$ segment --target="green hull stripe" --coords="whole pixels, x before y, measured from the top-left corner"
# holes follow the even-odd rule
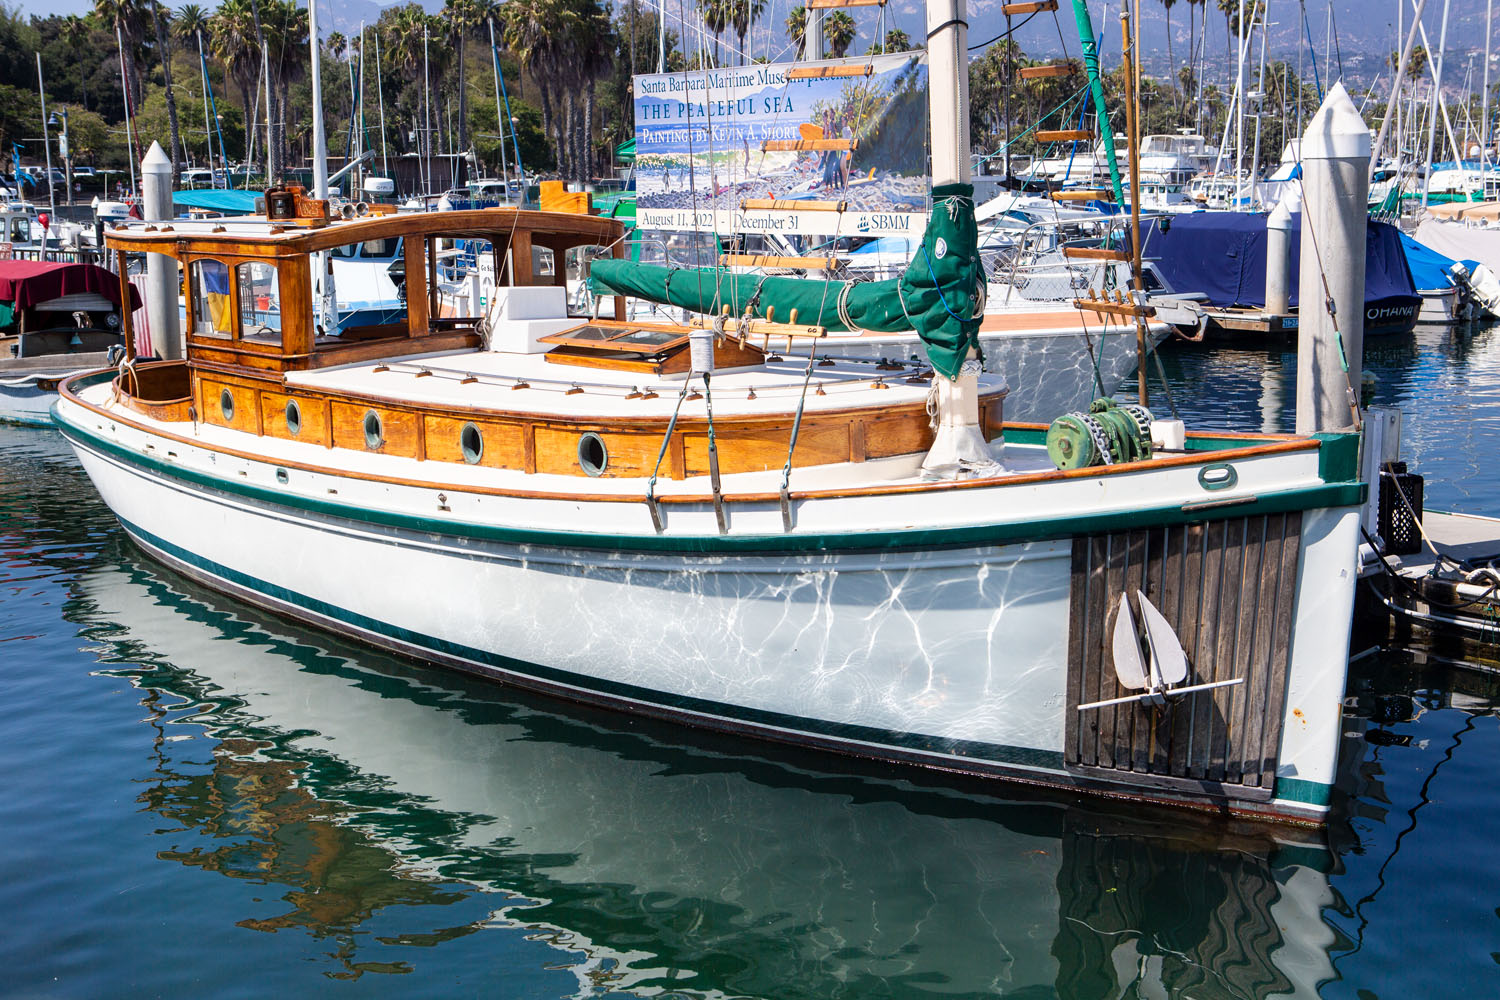
[[[413,647],[531,679],[684,712],[717,717],[874,746],[886,746],[971,760],[1063,771],[1062,753],[1029,748],[967,741],[808,718],[659,691],[517,660],[503,655],[445,640],[375,619],[265,581],[201,557],[122,519],[121,523],[131,535],[182,564],[283,604],[295,615],[297,608]]]
[[[1185,524],[1302,510],[1358,506],[1365,501],[1365,484],[1349,482],[1317,485],[1263,494],[1251,502],[1203,510],[1185,510],[1176,505],[1025,521],[934,529],[878,530],[832,534],[728,536],[617,535],[594,532],[517,528],[368,508],[207,474],[127,448],[63,418],[54,409],[54,419],[66,437],[78,444],[159,476],[287,508],[369,524],[460,538],[572,549],[653,552],[765,554],[782,555],[797,552],[865,551],[870,552],[957,548],[1056,539],[1166,525]]]
[[[1327,784],[1294,778],[1276,778],[1273,795],[1277,799],[1302,803],[1322,807],[1328,806],[1330,800],[1331,786]]]

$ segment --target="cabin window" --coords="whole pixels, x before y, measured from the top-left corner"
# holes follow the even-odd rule
[[[460,447],[465,462],[469,464],[478,464],[482,459],[484,448],[482,433],[476,424],[469,422],[464,425],[460,434]]]
[[[367,410],[363,419],[363,429],[366,446],[368,450],[377,451],[384,445],[383,427],[381,418],[375,410]]]
[[[228,265],[216,260],[199,260],[191,263],[189,271],[192,297],[192,331],[195,336],[229,338],[233,336],[232,300]]]
[[[591,477],[601,476],[607,469],[609,460],[606,446],[602,438],[595,432],[587,432],[579,438],[577,452],[578,462],[585,474]]]
[[[331,248],[329,252],[336,258],[348,260],[356,259],[375,260],[388,260],[399,252],[400,242],[396,237],[348,244]]]
[[[239,264],[236,269],[239,296],[240,336],[242,340],[279,345],[281,341],[281,316],[277,275],[274,265],[258,261]]]
[[[10,233],[10,240],[13,242],[29,242],[31,238],[29,219],[17,217],[11,220]]]

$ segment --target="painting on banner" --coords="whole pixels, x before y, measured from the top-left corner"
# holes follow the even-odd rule
[[[758,64],[711,70],[634,77],[637,224],[641,229],[734,232],[776,231],[790,235],[920,235],[925,224],[930,190],[926,150],[928,130],[927,67],[925,53],[904,53],[825,63]],[[846,212],[740,210],[745,199],[769,199],[787,202],[843,202]],[[842,67],[841,74],[815,78],[787,79],[792,67]]]

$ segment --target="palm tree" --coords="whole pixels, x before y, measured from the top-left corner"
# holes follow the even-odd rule
[[[617,45],[607,9],[601,6],[597,0],[583,0],[583,8],[576,48],[579,59],[577,65],[584,68],[586,75],[584,90],[582,153],[575,165],[576,179],[588,181],[593,172],[594,146],[594,126],[596,102],[596,84],[598,79],[613,72],[613,61]]]
[[[173,52],[167,27],[171,22],[172,12],[157,0],[148,0],[156,42],[157,54],[161,63],[169,125],[173,183],[174,189],[180,182],[182,165],[184,161],[171,64]]]
[[[869,53],[876,54],[889,54],[887,53],[910,51],[912,47],[909,36],[903,29],[894,28],[887,31],[883,40],[872,44]]]
[[[246,132],[246,154],[251,150],[251,133],[255,131],[256,121],[252,91],[259,74],[260,60],[252,12],[247,0],[223,0],[209,20],[205,34],[209,53],[224,67],[227,81],[232,79],[240,91]]]
[[[746,60],[746,45],[745,40],[754,22],[760,18],[766,6],[766,0],[738,0],[732,4],[731,22],[739,42],[740,60],[742,66]]]
[[[119,40],[125,75],[125,98],[128,111],[139,107],[142,95],[136,52],[140,40],[139,25],[139,12],[136,0],[94,0],[94,14]]]
[[[784,25],[788,36],[794,43],[796,47],[795,59],[799,60],[805,58],[806,52],[805,40],[808,21],[808,12],[805,6],[797,6],[789,11]]]
[[[557,94],[559,75],[565,65],[567,28],[574,15],[562,0],[512,0],[502,8],[504,44],[517,57],[523,70],[530,73],[537,84],[542,107],[543,131],[553,136],[556,161],[560,169],[564,163],[562,138],[563,127],[554,111],[553,99]]]
[[[188,3],[178,10],[175,17],[174,31],[180,40],[196,40],[200,34],[206,40],[211,36],[211,17],[205,9],[196,3]]]
[[[714,60],[716,65],[721,64],[720,49],[720,38],[730,24],[735,0],[698,0],[704,25],[714,35]]]
[[[1163,6],[1166,14],[1166,22],[1167,30],[1166,34],[1169,59],[1169,67],[1175,72],[1175,60],[1172,53],[1173,44],[1171,21],[1171,10],[1177,0],[1160,0]],[[1167,80],[1172,80],[1170,72]],[[1174,89],[1174,104],[1175,102],[1175,87]]]
[[[856,35],[856,26],[852,17],[843,10],[835,10],[826,16],[824,23],[824,38],[832,58],[841,58],[845,56]]]
[[[273,117],[272,122],[273,177],[280,178],[289,157],[290,147],[286,129],[292,83],[305,71],[308,42],[308,23],[307,10],[296,6],[294,0],[266,0],[261,10],[260,21],[265,40],[272,84]]]
[[[94,26],[92,16],[68,15],[63,21],[60,31],[60,37],[69,48],[76,52],[83,52]],[[89,73],[81,74],[81,97],[84,110],[88,110],[88,92],[87,87]]]
[[[456,48],[458,99],[458,150],[466,154],[469,149],[466,60],[465,42],[467,37],[483,20],[486,12],[477,0],[445,0],[443,16],[448,28],[449,41]]]

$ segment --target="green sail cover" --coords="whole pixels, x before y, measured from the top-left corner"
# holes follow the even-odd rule
[[[790,322],[792,309],[797,310],[797,323],[822,326],[833,332],[869,331],[888,332],[916,331],[924,342],[936,372],[953,379],[971,348],[978,350],[978,331],[984,308],[985,276],[979,256],[971,184],[935,187],[933,214],[913,263],[899,279],[870,282],[850,282],[737,273],[721,268],[677,268],[606,259],[593,261],[588,285],[596,296],[625,295],[715,316],[728,306],[732,315],[764,318],[772,307],[777,321]]]

